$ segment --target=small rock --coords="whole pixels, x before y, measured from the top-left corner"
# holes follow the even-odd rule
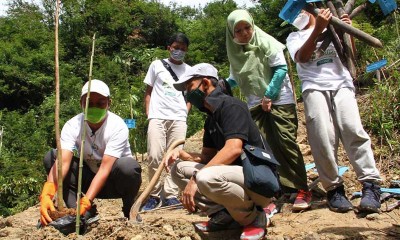
[[[306,240],[320,240],[320,236],[316,233],[312,232],[308,232],[306,236],[303,238]]]
[[[5,230],[1,230],[3,231],[0,231],[0,237],[7,237],[9,234],[9,232]]]
[[[174,231],[172,226],[168,224],[167,225],[163,225],[163,229],[167,232],[167,234],[171,235],[169,236],[177,237],[176,233]]]
[[[136,235],[135,237],[131,238],[131,240],[141,240],[144,238],[140,235]]]
[[[191,240],[191,237],[187,236],[184,237],[179,239],[182,240]]]
[[[370,214],[366,216],[366,219],[371,220],[376,220],[380,218],[380,215],[377,213],[372,213],[374,214]]]

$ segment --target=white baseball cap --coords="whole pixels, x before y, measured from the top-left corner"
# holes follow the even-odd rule
[[[108,87],[103,81],[95,79],[93,79],[92,81],[91,79],[90,91],[91,93],[94,92],[98,93],[105,97],[109,97],[110,95],[110,91]],[[82,89],[82,91],[81,96],[86,95],[88,91],[89,82],[90,81],[86,82]]]
[[[190,80],[195,77],[212,77],[218,80],[218,71],[215,67],[210,64],[206,63],[202,63],[195,65],[187,70],[180,78],[179,81],[178,81],[173,84],[175,88],[179,91],[185,91],[186,89],[186,82]]]

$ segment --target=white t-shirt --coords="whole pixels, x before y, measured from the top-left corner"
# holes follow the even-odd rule
[[[150,100],[148,120],[149,119],[178,120],[185,121],[188,113],[186,103],[181,91],[178,91],[172,86],[175,81],[169,72],[164,66],[160,60],[155,60],[150,65],[144,81],[149,86],[153,87]],[[171,67],[171,68],[179,79],[190,66],[184,63],[178,65],[171,63],[168,59],[164,59]]]
[[[277,99],[272,102],[274,105],[278,105],[293,104],[294,102],[293,91],[288,74],[286,74],[282,84],[280,93],[278,99]],[[275,55],[271,55],[268,59],[268,66],[273,67],[281,65],[287,65],[283,52],[282,50]],[[254,95],[248,95],[250,96],[246,96],[247,100],[247,104],[249,108],[250,108],[257,105],[261,103],[262,97]],[[232,73],[231,73],[229,77],[231,79],[235,80]]]
[[[318,56],[314,53],[309,62],[305,63],[296,63],[298,75],[302,83],[302,91],[309,89],[319,90],[323,91],[328,90],[337,90],[344,87],[354,88],[352,78],[346,67],[344,67],[339,58],[332,42],[331,43],[326,50]],[[312,33],[313,28],[302,30],[296,32],[290,33],[287,39],[287,47],[292,58],[295,62],[295,55],[297,52],[303,45]],[[318,49],[322,42],[318,42],[316,49]]]
[[[60,141],[61,141],[61,148],[72,152],[76,149],[79,157],[80,155],[82,141],[81,134],[82,123],[87,124],[86,125],[86,135],[84,147],[84,154],[83,158],[86,163],[93,172],[97,173],[104,154],[117,158],[126,157],[132,157],[129,141],[129,131],[123,119],[108,110],[106,120],[100,128],[93,134],[89,126],[86,122],[84,123],[84,114],[80,113],[66,122],[62,129]]]

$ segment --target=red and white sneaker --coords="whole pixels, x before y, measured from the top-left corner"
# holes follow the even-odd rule
[[[266,233],[266,228],[267,220],[266,215],[264,211],[259,211],[258,210],[256,219],[250,224],[244,227],[242,233],[240,237],[241,240],[258,240],[263,238]]]
[[[312,195],[311,191],[309,191],[299,190],[296,198],[293,205],[292,210],[294,211],[298,211],[305,210],[311,207],[311,201]]]
[[[271,203],[266,207],[262,209],[264,210],[267,220],[266,228],[267,227],[269,227],[272,223],[272,219],[270,218],[272,218],[274,214],[278,212],[277,206],[273,203]]]

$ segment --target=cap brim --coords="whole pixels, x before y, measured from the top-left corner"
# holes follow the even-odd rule
[[[173,84],[174,88],[179,91],[184,91],[186,90],[186,86],[187,82],[193,78],[193,76],[191,75],[187,75],[189,76],[184,76],[178,81]]]
[[[91,89],[90,93],[97,93],[105,97],[109,97],[109,95],[108,95],[105,93],[104,93],[97,91],[92,91]],[[85,95],[86,94],[88,93],[86,91],[85,93],[81,93],[81,97]]]

